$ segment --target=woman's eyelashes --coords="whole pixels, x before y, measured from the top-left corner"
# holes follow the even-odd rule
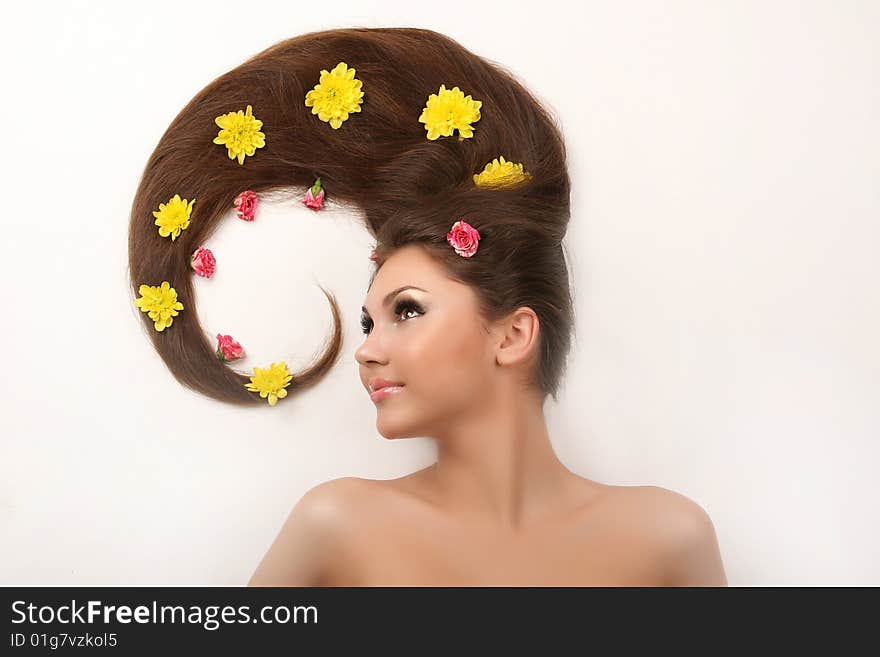
[[[393,312],[394,316],[398,317],[405,312],[414,311],[420,315],[424,314],[424,310],[415,300],[408,298],[399,298],[394,307]],[[361,316],[361,323],[362,331],[365,335],[369,333],[373,323],[367,316]]]

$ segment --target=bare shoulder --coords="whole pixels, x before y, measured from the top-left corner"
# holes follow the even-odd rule
[[[353,505],[362,498],[366,490],[365,480],[354,477],[342,477],[323,482],[312,487],[303,495],[294,507],[289,517],[296,520],[302,528],[316,534],[315,538],[334,537],[346,528],[352,516]]]
[[[298,503],[302,508],[303,514],[308,516],[313,523],[326,529],[341,528],[350,516],[351,505],[361,498],[366,489],[366,481],[355,477],[342,477],[323,482],[313,487],[306,492]]]
[[[340,538],[345,535],[351,516],[352,508],[364,487],[361,480],[353,477],[344,477],[320,483],[311,488],[299,499],[290,512],[270,547],[248,582],[248,586],[320,586],[325,582]]]
[[[662,516],[662,525],[673,532],[682,531],[691,531],[704,525],[710,521],[708,514],[697,502],[682,494],[664,487],[649,485],[639,486],[613,486],[623,498],[635,504],[648,515],[654,517]]]
[[[410,492],[412,478],[408,476],[395,479],[372,479],[349,476],[323,482],[310,489],[301,499],[302,512],[315,526],[334,532],[337,537],[357,524],[358,528],[362,528],[364,519],[370,516],[371,511],[388,511],[388,504]]]
[[[664,579],[669,586],[727,586],[727,581],[722,562],[714,524],[706,510],[695,501],[680,493],[658,486],[620,486],[625,503],[629,504],[661,557],[666,570]]]

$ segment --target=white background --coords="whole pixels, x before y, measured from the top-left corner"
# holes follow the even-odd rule
[[[571,470],[606,483],[660,485],[687,495],[707,509],[715,524],[731,585],[880,584],[877,469],[880,462],[880,258],[880,78],[880,5],[869,1],[481,3],[250,2],[18,3],[4,10],[3,93],[2,338],[4,361],[0,423],[0,584],[244,585],[298,497],[315,484],[342,475],[390,479],[431,463],[434,445],[427,439],[385,441],[375,429],[375,408],[360,385],[354,353],[362,338],[357,319],[368,281],[370,237],[356,216],[337,211],[313,213],[292,201],[265,206],[254,225],[230,218],[208,245],[218,258],[218,274],[198,283],[200,319],[207,330],[234,334],[250,353],[242,369],[285,358],[293,370],[309,362],[331,330],[331,316],[318,282],[335,292],[344,312],[345,340],[340,364],[316,389],[255,409],[240,409],[203,398],[176,383],[148,342],[126,280],[127,230],[131,201],[147,158],[171,120],[201,87],[272,43],[307,31],[346,26],[412,26],[434,29],[514,71],[555,112],[567,140],[573,186],[571,226],[566,240],[577,303],[578,336],[559,403],[546,406],[553,444]]]

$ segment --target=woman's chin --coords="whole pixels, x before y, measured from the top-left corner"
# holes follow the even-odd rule
[[[381,436],[387,439],[401,439],[414,437],[418,435],[411,427],[407,427],[401,424],[388,421],[384,421],[380,418],[376,424],[376,429]]]
[[[379,434],[383,437],[390,440],[401,439],[412,437],[410,434],[394,431],[396,430],[388,430],[381,428],[377,427]]]

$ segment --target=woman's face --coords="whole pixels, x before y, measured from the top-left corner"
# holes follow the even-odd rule
[[[417,245],[407,245],[390,256],[377,273],[365,300],[361,319],[366,338],[355,354],[363,387],[369,396],[371,379],[378,377],[403,384],[402,390],[376,402],[378,431],[387,438],[422,436],[432,437],[452,420],[479,409],[493,386],[491,379],[495,364],[491,335],[479,317],[475,293],[471,288],[448,278],[440,266]],[[406,286],[422,288],[397,291]]]

